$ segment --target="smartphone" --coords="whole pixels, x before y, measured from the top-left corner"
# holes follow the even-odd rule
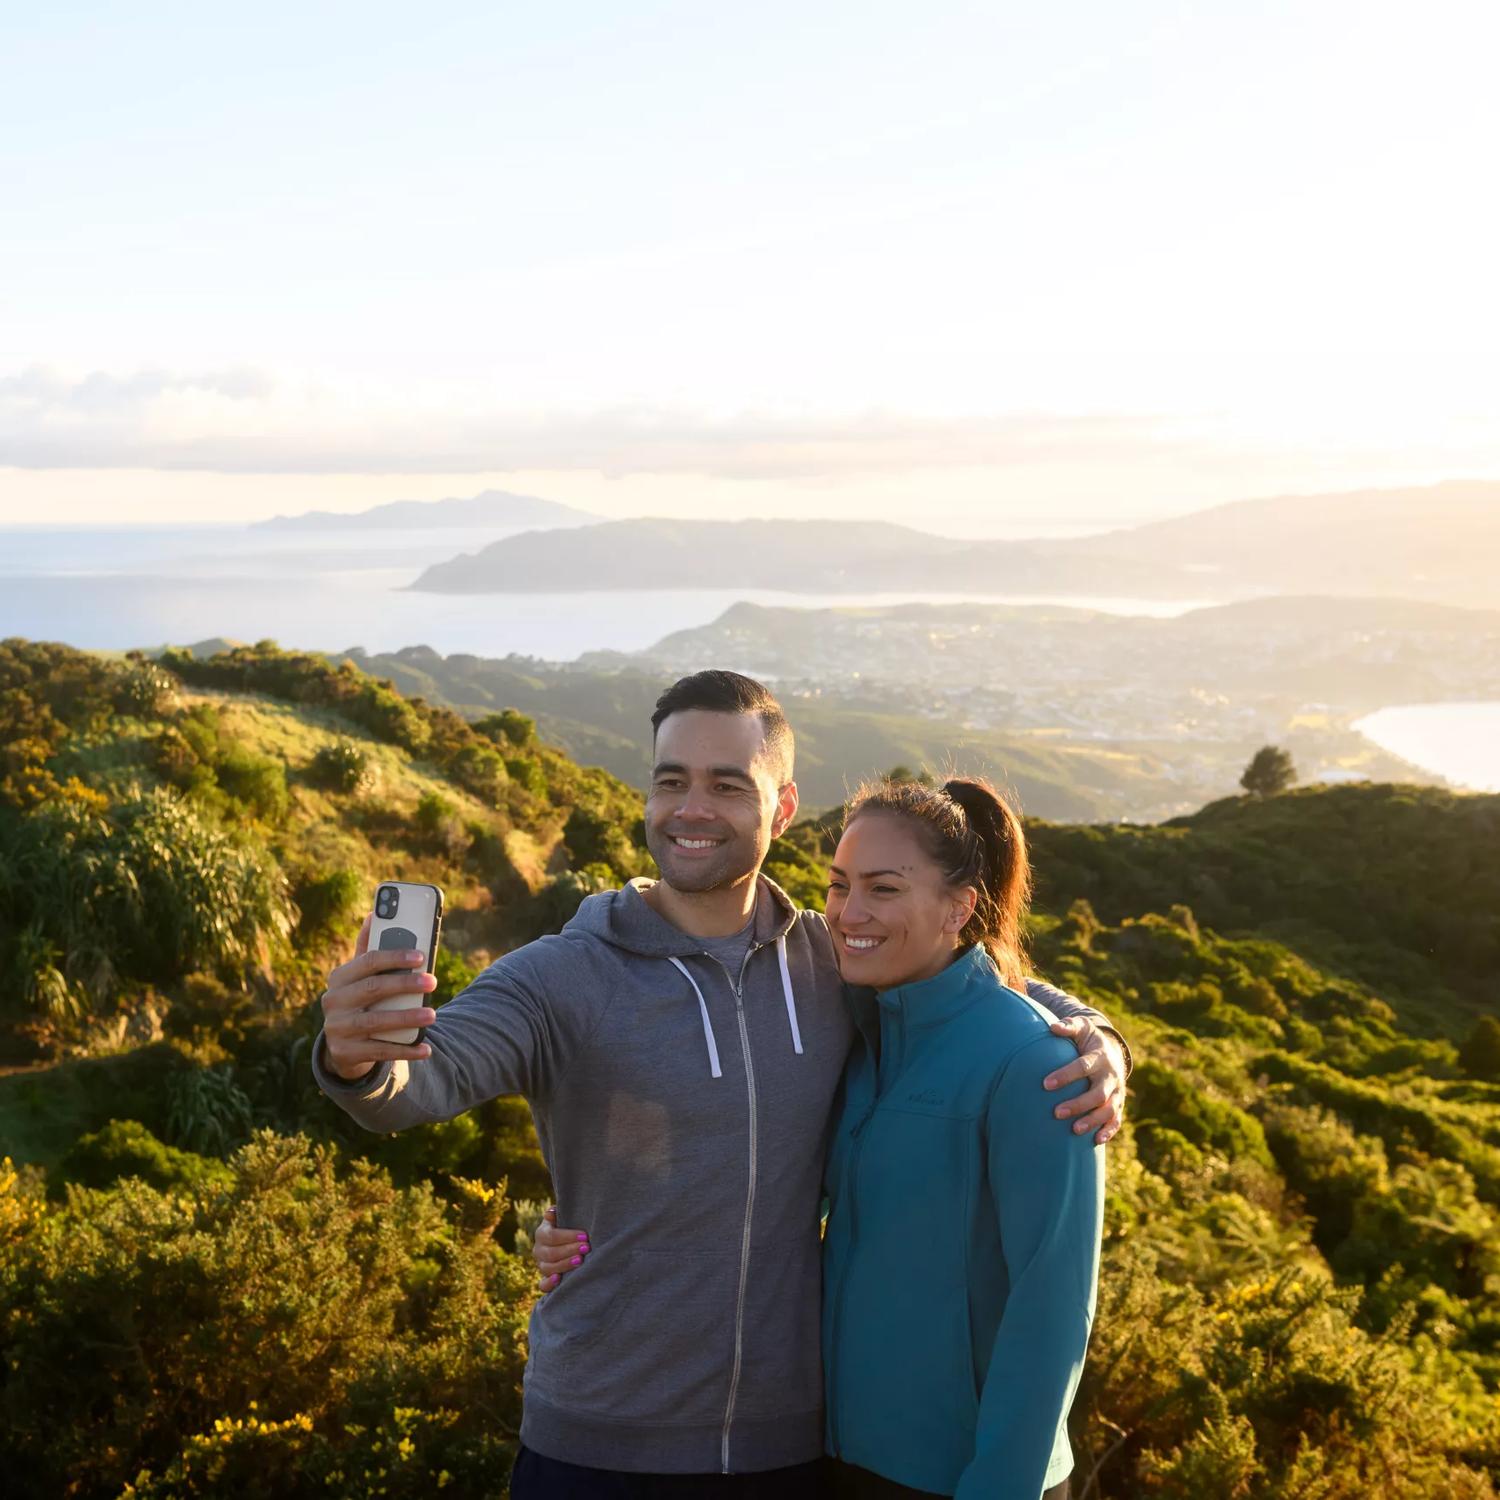
[[[425,956],[427,973],[434,972],[443,912],[444,899],[442,891],[434,885],[387,881],[377,886],[368,949],[393,951],[420,950]],[[404,1010],[419,1008],[428,1004],[428,996],[418,989],[376,1001],[368,1008]],[[417,1041],[421,1028],[413,1027],[405,1030],[373,1035],[374,1039],[409,1046]],[[422,971],[410,970],[414,976]]]

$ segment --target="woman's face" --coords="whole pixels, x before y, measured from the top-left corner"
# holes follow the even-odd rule
[[[909,819],[873,810],[858,816],[844,830],[830,869],[826,911],[841,973],[848,983],[886,989],[934,976],[951,962],[963,928],[973,910],[977,894],[972,887],[950,888],[938,864],[925,852]]]

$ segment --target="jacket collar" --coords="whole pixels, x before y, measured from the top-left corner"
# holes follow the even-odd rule
[[[965,950],[938,974],[926,979],[875,992],[875,1000],[882,1013],[901,1017],[908,1028],[937,1025],[966,1009],[974,1001],[976,985],[997,980],[997,972],[990,956],[982,944],[974,944]]]
[[[587,933],[638,956],[663,958],[692,956],[703,951],[703,940],[681,931],[653,909],[644,899],[644,892],[656,882],[640,876],[619,889],[588,896],[565,930]],[[797,918],[797,910],[787,895],[763,873],[758,876],[753,935],[756,945],[772,943],[789,932]]]

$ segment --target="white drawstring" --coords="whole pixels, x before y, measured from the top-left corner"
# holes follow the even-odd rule
[[[711,1077],[722,1078],[722,1073],[716,1043],[709,1016],[707,1005],[699,985],[683,962],[674,956],[667,960],[686,977],[698,998],[705,1038],[711,1065]]]
[[[699,985],[689,969],[679,958],[671,957],[667,960],[688,980],[698,1000],[706,1044],[711,1065],[711,1076],[715,1078],[723,1077],[715,1038],[705,998]],[[776,948],[787,1014],[794,1051],[798,1055],[804,1054],[787,956],[785,934],[776,939]]]
[[[802,1055],[803,1051],[788,963],[785,936],[784,932],[776,939],[776,947],[783,987],[787,1012],[795,1054]]]

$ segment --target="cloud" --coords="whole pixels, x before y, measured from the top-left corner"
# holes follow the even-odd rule
[[[393,393],[278,381],[260,370],[96,372],[73,376],[37,366],[0,378],[0,466],[23,468],[198,470],[245,474],[420,473],[593,470],[610,475],[679,473],[743,479],[815,479],[871,472],[1136,458],[1184,440],[1169,420],[1151,415],[1109,414],[1073,416],[1033,413],[934,418],[886,410],[821,415],[753,409],[721,414],[642,404],[583,410],[524,411],[487,401],[473,386]]]

